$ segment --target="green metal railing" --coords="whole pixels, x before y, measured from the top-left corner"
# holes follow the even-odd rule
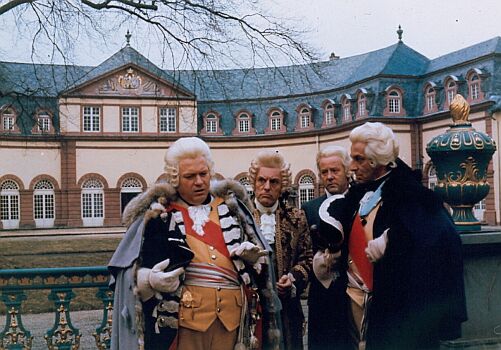
[[[55,315],[54,324],[44,335],[49,350],[77,350],[80,346],[81,335],[79,330],[72,325],[70,311],[70,303],[75,295],[73,289],[98,287],[98,291],[96,295],[103,303],[103,317],[100,325],[93,334],[98,349],[102,350],[110,348],[112,322],[113,292],[108,288],[109,272],[105,266],[93,266],[91,267],[43,268],[33,269],[6,269],[0,270],[0,282],[1,298],[6,308],[6,316],[5,327],[0,333],[0,350],[24,350],[31,349],[33,338],[30,331],[25,328],[22,322],[21,306],[23,301],[27,299],[26,290],[50,290],[49,298],[54,304]]]

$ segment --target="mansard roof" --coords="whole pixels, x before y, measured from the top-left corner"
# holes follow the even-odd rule
[[[400,43],[375,51],[350,57],[304,65],[265,68],[203,71],[182,71],[178,73],[182,83],[197,94],[199,101],[218,101],[274,98],[283,96],[298,95],[303,95],[339,89],[361,81],[383,75],[414,76],[424,73],[429,60],[406,45],[400,42]]]
[[[501,54],[501,37],[496,37],[486,41],[461,49],[439,57],[431,61],[425,73],[431,73],[439,70],[444,69],[479,58],[492,54]]]

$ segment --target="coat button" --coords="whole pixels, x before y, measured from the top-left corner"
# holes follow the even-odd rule
[[[218,308],[215,310],[219,313],[221,310],[222,309]]]
[[[216,255],[211,255],[211,257],[214,261],[216,259]]]

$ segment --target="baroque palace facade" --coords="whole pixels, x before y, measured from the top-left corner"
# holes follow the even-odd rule
[[[328,61],[298,66],[212,71],[164,71],[128,45],[96,67],[0,62],[0,229],[53,227],[112,226],[120,224],[121,211],[131,198],[152,184],[163,179],[163,155],[171,143],[183,136],[199,136],[209,143],[215,158],[217,177],[234,178],[250,188],[246,172],[257,151],[264,148],[280,150],[291,165],[296,205],[317,196],[321,190],[316,173],[315,154],[322,146],[332,143],[349,147],[348,135],[353,128],[367,121],[381,121],[393,128],[400,143],[402,159],[415,168],[423,169],[423,182],[432,187],[436,179],[433,167],[425,150],[427,142],[447,129],[451,122],[448,106],[456,92],[462,94],[471,105],[470,121],[477,130],[487,133],[499,144],[501,116],[501,36],[431,60],[410,48],[400,40],[395,45],[345,59],[334,56]],[[500,224],[500,152],[496,152],[489,167],[488,180],[492,188],[487,198],[477,206],[476,214],[487,224]]]

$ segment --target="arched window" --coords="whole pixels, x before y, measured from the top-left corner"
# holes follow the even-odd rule
[[[53,227],[55,218],[55,205],[54,186],[50,181],[46,180],[40,180],[35,184],[33,193],[34,217],[36,227]]]
[[[452,101],[457,93],[457,83],[452,79],[450,79],[446,84],[446,100],[447,108],[452,102]]]
[[[85,181],[82,185],[81,209],[83,224],[85,226],[102,226],[104,222],[104,186],[99,180],[92,178]]]
[[[44,111],[41,111],[36,115],[35,120],[35,125],[32,131],[36,133],[42,133],[46,134],[52,132],[52,120],[51,116],[48,112]]]
[[[19,185],[15,181],[11,180],[4,180],[0,186],[0,213],[2,224],[4,229],[11,229],[19,227],[20,209],[20,204]]]
[[[123,212],[126,206],[133,198],[143,191],[141,181],[133,177],[129,177],[122,181],[121,186],[121,190],[120,194],[121,200],[121,212]]]
[[[352,121],[351,106],[350,98],[344,97],[342,101],[341,100],[343,115],[343,122],[348,122]]]
[[[3,109],[1,112],[1,125],[2,131],[7,132],[12,132],[17,131],[16,118],[17,117],[15,112],[13,108],[8,107],[8,108]]]
[[[388,96],[388,105],[389,113],[393,113],[397,114],[400,113],[401,105],[401,98],[399,92],[395,90],[389,92]]]
[[[280,131],[282,128],[282,121],[283,117],[281,112],[277,111],[273,111],[270,118],[270,131]]]
[[[212,114],[208,114],[206,117],[206,132],[209,133],[218,133],[218,119],[216,115]]]
[[[478,100],[480,96],[480,80],[477,74],[473,74],[470,78],[468,84],[469,84],[469,88],[470,96],[471,100]]]
[[[248,177],[242,177],[238,180],[246,190],[249,197],[252,197],[254,193],[253,188]]]
[[[249,114],[243,113],[239,115],[238,120],[238,124],[239,132],[242,133],[248,133],[250,130],[250,119],[248,115]]]
[[[430,83],[426,85],[425,92],[425,108],[424,113],[426,114],[436,112],[438,109],[436,102],[436,91],[434,87]]]
[[[360,93],[358,97],[358,102],[357,100],[358,108],[358,112],[357,114],[359,118],[367,116],[366,96],[366,95],[362,93]]]
[[[334,110],[335,112],[334,105],[330,103],[327,103],[324,108],[324,115],[325,125],[330,126],[335,124],[335,115]]]
[[[303,108],[300,113],[300,127],[304,129],[305,128],[309,128],[310,124],[310,112],[307,108]]]
[[[309,175],[303,175],[299,180],[299,184],[298,188],[299,192],[299,200],[298,207],[300,208],[302,204],[303,203],[313,199],[314,197],[314,179]]]

